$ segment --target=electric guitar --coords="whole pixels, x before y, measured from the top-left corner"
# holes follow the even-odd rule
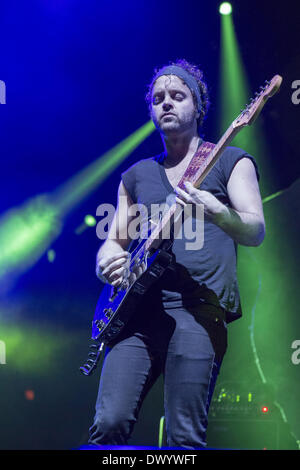
[[[92,325],[92,337],[93,343],[87,361],[79,370],[85,375],[90,375],[95,369],[105,346],[117,337],[130,318],[137,305],[142,299],[145,293],[162,275],[171,263],[173,258],[171,251],[172,239],[163,239],[162,235],[168,224],[172,227],[181,215],[182,208],[180,204],[174,202],[154,228],[150,230],[149,236],[139,244],[131,254],[129,273],[143,262],[147,269],[136,279],[130,283],[128,275],[119,287],[113,287],[108,284],[104,285],[97,303]],[[193,157],[178,186],[185,190],[184,183],[188,181],[198,188],[230,142],[242,128],[253,123],[258,116],[267,100],[279,90],[282,80],[281,75],[275,75],[270,82],[266,80],[265,84],[245,108],[232,123],[216,145],[209,142],[203,142]]]

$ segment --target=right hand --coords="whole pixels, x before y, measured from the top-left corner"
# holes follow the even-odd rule
[[[106,256],[104,255],[97,260],[96,271],[97,277],[101,280],[110,284],[115,287],[118,287],[122,282],[125,276],[128,271],[130,260],[130,253],[125,251]]]

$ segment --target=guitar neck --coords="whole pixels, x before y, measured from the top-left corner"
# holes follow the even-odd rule
[[[210,152],[207,157],[203,158],[203,161],[199,162],[199,166],[194,175],[191,182],[194,186],[198,189],[204,179],[213,167],[225,149],[233,139],[237,135],[241,128],[236,128],[231,125],[226,131],[221,138],[217,144],[213,146]]]
[[[198,189],[204,179],[211,170],[225,149],[235,136],[240,131],[241,127],[234,127],[232,123],[222,136],[217,144],[212,144],[208,142],[203,142],[190,163],[178,186],[185,190],[184,184],[187,180],[191,183]],[[147,251],[157,249],[162,242],[162,234],[170,232],[170,228],[174,222],[174,215],[180,216],[183,209],[180,205],[175,202],[170,207],[157,226],[152,231],[145,244],[145,250]]]

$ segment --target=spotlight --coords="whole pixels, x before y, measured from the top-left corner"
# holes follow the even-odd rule
[[[232,13],[232,5],[228,2],[223,2],[222,4],[221,2],[219,9],[219,13],[223,15],[228,15]]]
[[[84,217],[84,221],[76,228],[75,233],[78,235],[82,234],[88,227],[92,227],[96,225],[96,219],[91,215],[87,215]]]
[[[96,219],[91,215],[86,215],[84,219],[85,224],[88,226],[95,226],[96,224]]]

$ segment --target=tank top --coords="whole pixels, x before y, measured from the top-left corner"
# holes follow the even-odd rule
[[[174,261],[157,282],[151,291],[151,295],[159,296],[164,308],[193,307],[202,304],[212,305],[223,309],[227,323],[241,317],[242,311],[236,270],[237,264],[237,244],[233,239],[204,215],[204,233],[203,245],[198,249],[187,249],[187,243],[191,243],[191,239],[187,238],[183,229],[181,238],[174,239],[172,250]],[[168,179],[163,163],[163,153],[153,157],[140,160],[122,174],[122,180],[133,202],[144,205],[150,213],[151,204],[165,204],[174,200],[174,189]],[[227,184],[234,167],[241,158],[248,158],[253,162],[258,181],[260,177],[255,158],[239,148],[230,146],[225,149],[212,169],[200,185],[199,189],[209,191],[226,206],[230,206],[227,190]],[[192,214],[192,228],[197,226],[196,215]]]

